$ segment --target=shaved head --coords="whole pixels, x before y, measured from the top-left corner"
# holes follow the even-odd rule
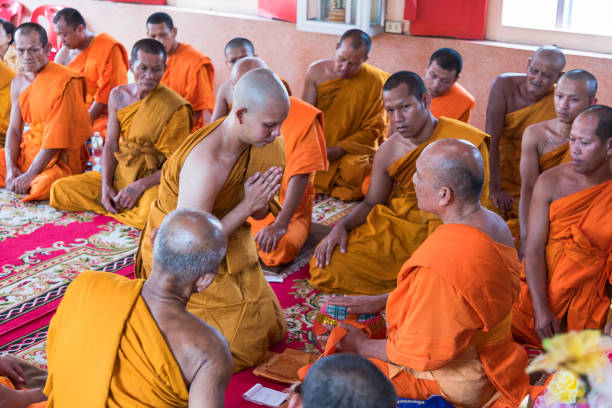
[[[553,45],[546,45],[538,48],[534,53],[532,58],[541,58],[546,60],[552,64],[556,68],[561,72],[565,66],[566,62],[566,58],[563,52],[557,47]]]
[[[255,69],[262,68],[267,69],[268,67],[266,63],[261,59],[257,57],[246,57],[237,61],[234,65],[231,72],[230,78],[231,84],[235,87],[239,79],[246,73],[250,71]]]
[[[257,68],[249,71],[242,75],[235,85],[233,95],[232,110],[243,107],[252,112],[265,111],[270,103],[284,105],[288,113],[289,108],[289,96],[285,87],[277,76],[270,70],[266,68]]]
[[[227,56],[229,50],[239,48],[244,48],[250,56],[255,55],[254,47],[251,41],[245,38],[238,37],[229,41],[224,48],[224,52]]]
[[[597,89],[597,81],[594,75],[583,69],[576,69],[567,72],[562,76],[560,80],[567,79],[575,81],[579,81],[584,83],[588,91],[588,95],[590,99],[595,98]]]
[[[604,105],[593,105],[578,116],[591,117],[595,119],[597,124],[595,128],[594,133],[603,143],[607,142],[608,140],[612,138],[612,108]]]
[[[352,29],[345,32],[341,37],[338,43],[339,48],[344,42],[348,40],[348,44],[350,44],[351,48],[355,50],[359,50],[364,49],[365,53],[364,57],[368,55],[371,48],[371,39],[369,35],[363,31],[358,29]]]

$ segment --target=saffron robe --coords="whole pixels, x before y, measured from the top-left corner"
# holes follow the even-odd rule
[[[3,62],[0,60],[0,148],[4,147],[6,134],[8,129],[10,119],[11,107],[11,98],[10,96],[11,82],[16,75],[16,73]]]
[[[496,242],[479,229],[464,224],[449,224],[441,226],[424,242],[404,265],[398,277],[397,287],[389,296],[386,308],[388,328],[386,352],[391,363],[373,359],[379,368],[390,377],[400,397],[425,399],[438,392],[457,407],[516,407],[530,390],[528,377],[525,372],[527,357],[522,347],[512,340],[510,328],[512,306],[518,295],[520,267],[516,250]]]
[[[188,391],[179,366],[140,293],[144,280],[131,280],[122,276],[99,271],[84,271],[70,284],[58,309],[49,326],[47,349],[49,375],[44,392],[48,397],[48,407],[132,407],[141,406],[170,408],[188,406]]]
[[[260,259],[268,266],[276,266],[290,262],[296,258],[307,239],[312,221],[312,212],[314,204],[314,172],[327,169],[328,165],[324,135],[323,115],[320,111],[311,105],[291,96],[289,115],[282,125],[281,130],[285,144],[286,160],[286,168],[284,172],[281,187],[281,205],[284,201],[289,181],[294,175],[303,174],[309,174],[308,182],[300,203],[293,216],[283,237],[279,240],[277,248],[267,253],[258,249]],[[263,228],[273,223],[276,217],[271,213],[265,218],[261,220],[249,219],[254,237]]]
[[[286,332],[286,325],[282,310],[274,293],[264,277],[259,263],[257,251],[250,229],[250,225],[246,222],[229,236],[226,256],[220,266],[218,274],[211,286],[203,293],[193,294],[188,305],[189,311],[220,331],[229,342],[235,371],[257,364],[265,355],[271,345],[281,340]],[[135,271],[137,277],[147,277],[151,271],[152,253],[150,238],[151,230],[159,227],[165,215],[177,208],[180,171],[187,156],[196,145],[222,123],[222,118],[193,133],[177,150],[163,166],[158,198],[152,205],[147,223],[141,236],[140,245],[136,260]],[[282,139],[278,138],[264,148],[248,147],[235,163],[215,201],[212,212],[220,220],[243,200],[244,194],[244,182],[256,172],[263,172],[273,165],[284,165],[284,148]],[[272,205],[274,211],[278,211],[278,206]]]
[[[135,181],[148,176],[160,169],[163,163],[178,147],[190,133],[193,112],[188,102],[170,88],[161,84],[144,98],[119,110],[116,115],[120,125],[121,135],[118,152],[114,152],[117,162],[113,179],[113,186],[117,193]],[[92,211],[112,217],[125,224],[142,229],[146,222],[151,204],[157,197],[159,185],[148,188],[131,209],[124,209],[115,214],[107,212],[101,202],[102,196],[102,173],[95,171],[64,178],[54,183],[51,190],[50,205],[56,208],[71,211]]]
[[[447,92],[437,97],[432,99],[430,110],[435,117],[438,118],[442,116],[459,120],[468,124],[475,105],[475,99],[466,89],[459,84],[455,82]]]
[[[86,90],[86,101],[88,110],[95,101],[107,105],[111,90],[117,86],[127,83],[128,58],[127,53],[123,45],[107,33],[103,33],[95,36],[88,47],[77,55],[67,66],[85,76]],[[92,132],[100,132],[102,138],[106,137],[108,114],[106,109],[92,124]]]
[[[550,151],[538,157],[540,172],[541,173],[544,171],[557,166],[564,163],[571,161],[571,158],[569,150],[569,142],[567,142]]]
[[[483,205],[490,206],[488,195],[488,152],[486,144],[487,135],[478,129],[459,121],[442,117],[438,121],[430,139],[391,164],[387,170],[388,175],[394,180],[395,186],[385,204],[378,204],[372,208],[365,222],[348,233],[347,249],[346,253],[341,253],[339,247],[335,248],[329,265],[319,269],[313,256],[310,265],[310,282],[312,286],[325,292],[373,295],[387,293],[395,288],[398,274],[403,264],[433,231],[441,224],[441,220],[433,214],[419,209],[412,179],[416,169],[416,160],[428,144],[444,138],[454,138],[466,140],[474,144],[482,154],[485,165],[485,178],[481,201]]]
[[[175,52],[168,56],[166,69],[162,78],[161,83],[171,88],[187,100],[192,106],[194,111],[203,111],[208,110],[212,113],[215,104],[214,81],[214,68],[210,58],[205,55],[189,44],[179,43]],[[193,125],[196,130],[204,125],[202,117]]]
[[[612,282],[612,218],[609,213],[612,206],[612,179],[605,182],[554,201],[550,204],[549,233],[546,247],[547,289],[548,301],[551,309],[565,330],[601,329],[605,325],[610,302],[608,291]],[[535,321],[531,296],[523,270],[519,300],[514,308],[512,327],[515,338],[535,347],[541,347],[541,342],[534,329]]]
[[[33,179],[29,193],[21,201],[48,200],[52,183],[57,179],[80,173],[84,171],[88,156],[85,144],[91,133],[91,128],[85,100],[85,86],[83,77],[70,69],[50,61],[37,75],[32,83],[18,96],[23,121],[29,124],[30,129],[23,134],[17,165],[22,172],[26,172],[41,149],[59,149],[58,153],[51,159],[44,170]],[[6,171],[5,152],[3,148],[0,152],[0,187],[5,187]]]
[[[333,79],[320,84],[317,89],[317,107],[323,112],[325,120],[325,137],[327,147],[340,146],[346,153],[340,159],[330,162],[328,171],[318,171],[315,176],[315,192],[333,196],[343,200],[354,200],[362,198],[361,186],[364,179],[371,171],[372,160],[380,142],[385,139],[388,121],[382,99],[382,87],[390,74],[372,66],[364,63],[356,75],[347,79]]]

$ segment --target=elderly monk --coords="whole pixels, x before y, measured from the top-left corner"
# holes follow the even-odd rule
[[[488,158],[486,143],[487,134],[462,122],[446,118],[435,119],[430,111],[431,97],[420,77],[412,72],[402,71],[392,75],[385,84],[382,95],[385,108],[396,131],[380,148],[374,158],[371,186],[365,199],[353,208],[352,212],[336,224],[326,238],[319,244],[310,263],[311,285],[322,291],[355,294],[382,294],[393,290],[397,283],[397,276],[403,264],[441,222],[437,216],[418,208],[412,181],[417,158],[428,144],[443,138],[454,138],[467,140],[477,146],[484,158]],[[485,180],[488,181],[488,168],[485,168]],[[487,194],[483,194],[483,202],[487,203]]]
[[[115,87],[127,83],[128,56],[123,45],[107,33],[103,33],[95,36],[87,30],[85,20],[77,10],[72,8],[63,8],[54,17],[54,28],[62,45],[55,57],[55,62],[69,67],[83,75],[85,79],[87,95],[86,100],[93,132],[99,132],[105,139],[107,131],[108,113],[107,109],[110,92]]]
[[[569,142],[571,126],[577,115],[596,103],[597,79],[587,71],[580,69],[566,72],[560,79],[555,90],[555,109],[557,114],[556,118],[529,126],[525,131],[522,142],[520,167],[521,179],[521,192],[519,204],[520,238],[522,244],[519,253],[522,259],[527,235],[527,223],[533,187],[539,174],[548,169],[571,160],[569,152]]]
[[[335,57],[314,62],[307,70],[302,99],[323,111],[326,125],[325,132],[328,158],[330,162],[329,170],[317,172],[315,176],[315,185],[317,193],[321,193],[345,200],[355,200],[363,197],[361,187],[365,177],[370,173],[374,154],[378,147],[378,143],[386,137],[387,120],[381,96],[382,87],[389,74],[364,62],[367,60],[371,45],[371,38],[361,30],[353,29],[344,33],[337,44]]]
[[[285,337],[286,325],[279,302],[263,275],[258,259],[257,250],[246,218],[263,219],[272,209],[277,215],[279,206],[274,196],[280,187],[281,169],[276,166],[284,164],[284,145],[279,130],[289,111],[289,97],[279,78],[267,69],[255,69],[243,75],[234,88],[232,112],[225,118],[218,120],[194,133],[180,146],[163,167],[158,199],[152,204],[149,218],[142,235],[135,270],[137,276],[148,276],[151,266],[151,249],[148,235],[159,226],[165,215],[176,208],[194,208],[211,212],[220,218],[228,239],[228,249],[219,274],[208,292],[193,296],[187,307],[193,314],[219,329],[230,343],[235,371],[257,364],[266,354],[270,346]]]
[[[110,216],[126,224],[142,229],[146,222],[151,204],[157,197],[162,165],[190,133],[193,112],[188,102],[170,88],[160,84],[165,66],[166,56],[163,44],[151,39],[142,39],[133,46],[131,57],[131,68],[136,82],[116,87],[111,93],[109,103],[109,130],[102,157],[102,172],[93,171],[59,180],[52,186],[50,205],[56,208],[72,211],[93,211]]]
[[[7,64],[0,60],[0,148],[4,147],[5,141],[10,119],[11,107],[11,97],[10,93],[11,87],[11,82],[16,75],[16,74]]]
[[[417,160],[414,181],[419,208],[436,214],[445,223],[432,233],[404,265],[398,277],[397,288],[389,294],[377,296],[333,297],[330,303],[347,306],[352,313],[376,313],[386,308],[387,338],[380,340],[368,339],[362,330],[342,324],[338,334],[347,333],[335,346],[340,352],[355,353],[370,358],[392,381],[399,397],[425,399],[439,393],[456,407],[516,407],[529,391],[529,379],[526,373],[527,357],[523,349],[513,341],[510,328],[512,306],[518,295],[520,267],[510,231],[500,216],[482,207],[480,200],[485,178],[485,164],[476,146],[462,140],[444,139],[428,145]]]
[[[57,179],[80,173],[84,170],[88,156],[85,143],[91,132],[89,117],[85,103],[85,87],[84,78],[72,70],[47,60],[47,55],[50,47],[44,28],[36,23],[23,23],[15,32],[16,49],[25,72],[15,77],[11,84],[11,117],[5,149],[0,150],[0,187],[5,187],[18,194],[25,194],[21,201],[48,200],[52,183]],[[29,124],[29,130],[23,133],[24,123]]]
[[[437,118],[442,116],[462,121],[468,124],[475,105],[475,99],[467,90],[457,83],[463,65],[461,56],[456,50],[449,48],[440,48],[431,55],[425,75],[423,79],[425,83],[426,87],[432,98],[431,109],[432,114]]]
[[[596,104],[577,116],[572,125],[569,141],[572,162],[559,165],[542,173],[538,178],[534,187],[529,214],[529,231],[525,253],[524,272],[519,299],[513,310],[513,335],[519,340],[533,346],[540,346],[541,340],[557,333],[571,330],[598,329],[604,328],[610,307],[610,284],[612,280],[612,263],[609,256],[612,251],[612,218],[609,213],[612,206],[612,108]],[[610,324],[605,331],[610,334]]]
[[[281,132],[285,145],[286,168],[282,179],[280,200],[283,208],[277,216],[270,214],[262,220],[249,219],[260,257],[265,265],[276,266],[291,262],[297,257],[308,236],[312,220],[312,211],[314,203],[314,172],[327,169],[328,164],[326,156],[322,113],[314,107],[294,97],[290,97],[290,108],[288,118],[282,123]],[[231,80],[234,86],[241,76],[250,70],[267,67],[264,61],[255,57],[245,57],[236,63],[232,71]]]
[[[211,59],[189,44],[180,43],[176,40],[177,30],[172,19],[168,14],[162,12],[152,13],[147,20],[146,25],[148,37],[157,40],[163,44],[168,56],[167,67],[161,82],[177,92],[191,104],[195,112],[194,119],[194,126],[197,130],[204,125],[204,115],[205,111],[212,113],[215,105],[214,82],[214,68]]]
[[[44,392],[48,397],[48,407],[132,407],[141,406],[165,408],[186,407],[224,407],[224,394],[232,372],[231,357],[227,341],[215,328],[203,322],[185,309],[191,295],[205,291],[215,278],[226,249],[226,238],[220,221],[206,212],[185,209],[169,214],[162,224],[155,239],[152,271],[149,278],[132,280],[111,273],[88,271],[81,273],[70,286],[50,324],[47,345],[49,375]],[[83,362],[87,355],[94,357]]]
[[[524,130],[530,125],[555,118],[554,97],[554,87],[565,65],[565,57],[562,51],[554,46],[544,46],[537,49],[528,62],[526,74],[506,73],[499,75],[492,84],[487,109],[485,130],[491,137],[491,145],[490,166],[491,170],[490,189],[491,198],[499,211],[508,222],[514,237],[519,239],[518,209],[520,190],[520,170],[521,142]]]

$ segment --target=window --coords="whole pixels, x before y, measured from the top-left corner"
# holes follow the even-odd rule
[[[358,28],[373,36],[383,31],[385,11],[385,0],[298,0],[297,5],[297,30],[325,33],[330,34],[341,34],[349,29]]]

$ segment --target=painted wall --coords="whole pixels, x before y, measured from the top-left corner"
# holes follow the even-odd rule
[[[201,50],[213,60],[216,71],[215,82],[217,87],[228,78],[229,74],[224,64],[223,47],[233,37],[241,36],[251,39],[255,45],[256,53],[265,60],[272,69],[289,82],[295,95],[301,96],[304,73],[310,63],[321,58],[333,57],[336,40],[335,36],[297,31],[294,24],[267,20],[251,16],[236,17],[176,7],[159,7],[91,0],[62,0],[63,5],[78,8],[84,16],[90,29],[96,33],[107,31],[125,44],[129,51],[134,42],[145,36],[144,20],[154,11],[163,10],[172,15],[179,32],[179,41],[188,42]],[[412,70],[423,75],[430,54],[439,47],[449,46],[458,50],[464,57],[464,68],[460,81],[475,97],[477,101],[471,124],[484,129],[486,105],[490,86],[493,79],[502,72],[523,72],[533,48],[507,45],[500,43],[482,42],[388,34],[375,36],[369,62],[387,71]],[[612,59],[586,55],[568,55],[567,69],[584,68],[593,73],[599,80],[599,99],[601,103],[612,104]],[[43,0],[21,0],[30,12],[37,6],[49,3]]]

